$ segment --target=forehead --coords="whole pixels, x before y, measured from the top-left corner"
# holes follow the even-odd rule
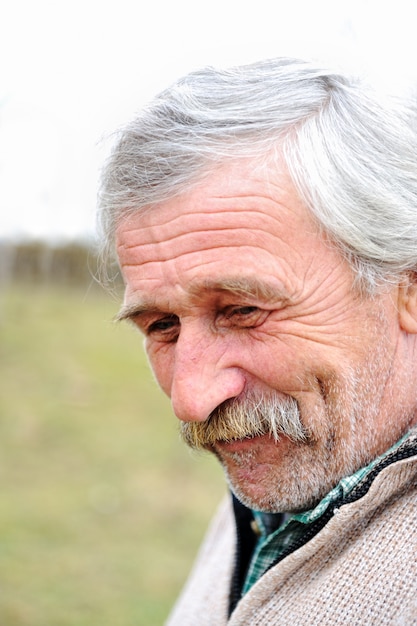
[[[154,241],[156,242],[190,233],[204,233],[208,231],[218,232],[241,228],[240,236],[245,237],[263,230],[267,232],[281,227],[284,232],[299,231],[300,225],[310,232],[318,232],[312,216],[298,197],[291,181],[285,170],[274,169],[265,167],[255,169],[251,162],[244,161],[222,167],[189,191],[172,199],[149,208],[145,208],[123,220],[116,232],[116,241],[119,258],[123,257],[125,252]]]
[[[251,279],[258,277],[281,284],[303,280],[303,268],[311,264],[313,256],[325,255],[327,248],[319,235],[319,230],[310,214],[298,197],[286,172],[272,171],[255,172],[248,164],[235,164],[216,172],[188,193],[133,216],[122,223],[117,232],[117,249],[120,263],[127,288],[126,293],[150,293],[161,287],[174,287],[189,290],[197,283],[222,281],[227,277],[245,276]]]

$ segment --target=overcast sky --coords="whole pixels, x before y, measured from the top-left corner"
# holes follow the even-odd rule
[[[99,140],[128,118],[151,97],[178,77],[203,65],[226,66],[278,55],[317,57],[364,73],[391,92],[402,91],[417,80],[417,41],[412,0],[389,2],[382,0],[295,0],[279,1],[211,0],[208,4],[181,0],[146,2],[139,0],[74,0],[70,2],[55,0],[4,0],[0,27],[0,236],[62,237],[67,239],[94,233],[94,217],[98,170],[104,152]]]

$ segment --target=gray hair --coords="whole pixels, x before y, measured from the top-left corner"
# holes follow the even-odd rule
[[[417,271],[417,132],[412,108],[396,104],[378,96],[360,81],[303,61],[281,58],[224,70],[209,68],[191,73],[160,94],[129,124],[121,131],[103,171],[99,200],[99,222],[108,250],[113,246],[115,229],[124,218],[185,192],[221,164],[244,157],[258,159],[259,163],[282,157],[298,192],[325,232],[347,257],[367,292],[388,281],[397,280],[406,272]]]

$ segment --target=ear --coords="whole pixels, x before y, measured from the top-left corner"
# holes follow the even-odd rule
[[[401,328],[406,332],[414,334],[417,334],[417,274],[411,274],[404,282],[399,285],[398,300],[399,319]]]

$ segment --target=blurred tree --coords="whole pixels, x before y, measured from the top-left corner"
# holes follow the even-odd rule
[[[42,241],[28,241],[16,243],[8,241],[0,242],[0,286],[4,287],[11,282],[52,283],[64,285],[89,285],[96,280],[99,262],[96,249],[92,245],[82,242],[75,242],[57,245]]]

